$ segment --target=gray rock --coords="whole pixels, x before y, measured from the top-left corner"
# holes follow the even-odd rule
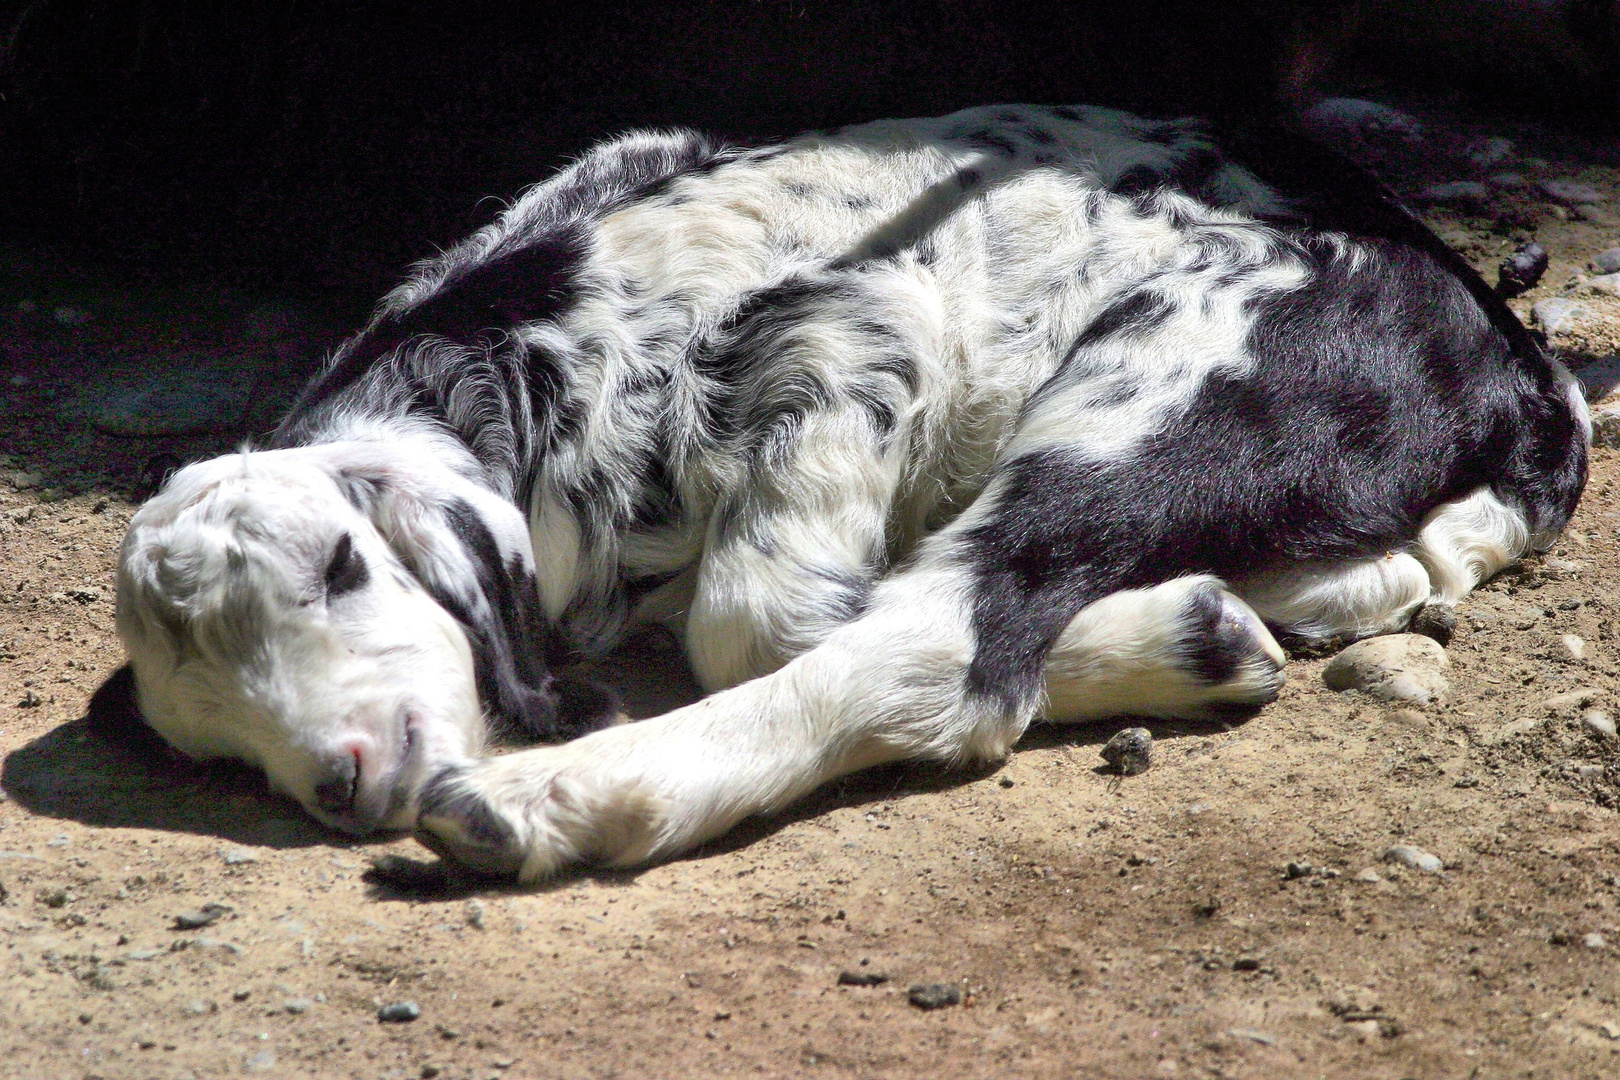
[[[1384,854],[1385,861],[1394,863],[1427,873],[1440,873],[1444,868],[1444,863],[1436,856],[1412,845],[1397,845],[1387,850]]]
[[[237,848],[225,851],[223,855],[223,860],[226,865],[240,865],[253,863],[257,861],[257,857],[252,852],[245,849]]]
[[[1284,867],[1284,880],[1292,880],[1305,877],[1311,874],[1314,868],[1311,863],[1303,861],[1291,861]]]
[[[208,1015],[218,1011],[218,1006],[213,1002],[200,999],[190,999],[184,1005],[182,1010],[186,1015],[197,1016]]]
[[[70,409],[108,434],[133,437],[229,430],[238,425],[253,401],[257,379],[263,366],[261,357],[253,354],[225,355],[212,351],[197,351],[147,359],[136,368],[111,369],[89,380]]]
[[[1465,155],[1472,164],[1482,170],[1499,165],[1514,155],[1516,147],[1512,140],[1498,136],[1490,136],[1471,143],[1465,151]]]
[[[1432,184],[1417,194],[1416,201],[1427,204],[1458,206],[1468,208],[1477,208],[1489,201],[1490,193],[1486,185],[1480,182],[1463,180]]]
[[[385,1005],[378,1011],[378,1018],[380,1022],[391,1023],[401,1023],[414,1021],[421,1016],[421,1008],[413,1001],[407,1000]]]
[[[957,987],[947,984],[917,984],[910,987],[908,993],[908,1001],[915,1007],[928,1011],[958,1005],[961,1001],[961,993]]]
[[[282,1007],[285,1012],[294,1015],[300,1015],[308,1011],[313,1007],[314,1003],[311,999],[300,997],[284,1001]]]
[[[1416,634],[1398,634],[1367,639],[1353,644],[1331,660],[1323,672],[1324,684],[1336,691],[1355,689],[1382,700],[1427,703],[1440,699],[1450,692],[1450,683],[1444,672],[1451,665],[1444,649],[1431,638]]]
[[[1556,297],[1537,301],[1532,307],[1532,320],[1548,334],[1556,334],[1572,329],[1578,324],[1591,318],[1593,313],[1587,306],[1574,300],[1562,297]]]
[[[1611,296],[1620,296],[1620,273],[1612,273],[1589,278],[1585,283],[1586,290],[1600,294]]]
[[[1608,739],[1613,739],[1617,737],[1617,729],[1614,719],[1606,712],[1599,709],[1586,709],[1581,715],[1582,724],[1591,732]]]
[[[485,928],[485,908],[481,900],[475,899],[467,901],[465,911],[466,921],[471,927],[481,930]]]
[[[1620,247],[1603,250],[1592,257],[1592,265],[1601,275],[1620,273]]]
[[[1368,867],[1357,872],[1354,876],[1354,880],[1365,883],[1376,883],[1383,880],[1381,875],[1374,868]]]
[[[1539,189],[1555,202],[1571,206],[1604,202],[1607,198],[1606,194],[1591,185],[1576,181],[1564,180],[1541,180],[1538,185]]]
[[[1101,750],[1101,756],[1113,770],[1123,776],[1138,775],[1151,767],[1153,738],[1150,731],[1142,727],[1133,727],[1121,730],[1111,737]]]
[[[275,1068],[277,1061],[277,1057],[273,1049],[267,1048],[260,1050],[248,1057],[244,1063],[244,1070],[250,1072],[267,1072]]]
[[[839,985],[867,987],[880,985],[889,981],[890,976],[885,972],[879,969],[866,968],[868,969],[850,969],[841,971],[836,981]]]
[[[1308,109],[1301,115],[1305,124],[1320,136],[1337,143],[1348,141],[1396,141],[1412,144],[1421,142],[1424,136],[1422,125],[1412,116],[1372,101],[1352,98],[1327,98]]]
[[[1522,173],[1507,171],[1493,174],[1486,179],[1486,183],[1495,188],[1506,191],[1522,190],[1529,187],[1529,181]]]

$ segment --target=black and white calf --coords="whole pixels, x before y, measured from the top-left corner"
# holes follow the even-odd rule
[[[1367,179],[1307,145],[1267,136],[1218,145],[1202,128],[1087,108],[990,107],[930,120],[880,122],[761,149],[724,148],[689,133],[637,133],[597,147],[459,246],[420,265],[308,387],[271,446],[189,466],[135,516],[121,557],[118,617],[146,718],[181,751],[254,761],[321,820],[352,831],[415,827],[441,851],[472,866],[533,880],[581,860],[625,865],[675,854],[848,771],[904,757],[954,763],[1003,756],[1035,718],[1069,722],[1122,713],[1185,717],[1256,709],[1276,696],[1284,659],[1271,630],[1308,638],[1400,631],[1424,603],[1448,603],[1563,528],[1584,484],[1588,420],[1575,384],[1461,262]],[[613,724],[611,697],[552,673],[652,618],[677,628],[708,699],[642,723]],[[485,757],[488,726],[501,725],[562,744]]]

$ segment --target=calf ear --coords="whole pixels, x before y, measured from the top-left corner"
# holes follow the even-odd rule
[[[521,512],[503,497],[443,466],[411,460],[378,460],[379,447],[366,447],[365,452],[336,462],[330,474],[351,503],[371,520],[399,558],[433,598],[464,626],[472,650],[480,697],[487,712],[514,735],[550,741],[568,739],[603,725],[617,714],[617,701],[599,688],[552,676],[551,667],[567,660],[559,638],[542,613],[527,524]]]

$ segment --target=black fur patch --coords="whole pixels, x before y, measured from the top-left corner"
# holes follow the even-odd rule
[[[993,516],[973,532],[965,551],[978,576],[974,621],[978,644],[968,681],[975,690],[1014,698],[1033,693],[1050,643],[1079,609],[1109,593],[1204,571],[1228,578],[1272,565],[1369,557],[1397,547],[1415,535],[1428,511],[1487,483],[1505,500],[1561,525],[1578,498],[1585,457],[1567,431],[1568,417],[1527,415],[1555,396],[1543,394],[1460,282],[1427,256],[1402,245],[1373,242],[1355,271],[1326,245],[1302,243],[1295,251],[1312,269],[1305,287],[1257,299],[1248,349],[1254,364],[1243,376],[1211,375],[1188,409],[1120,461],[1092,462],[1063,450],[1036,452],[1006,466],[1007,489]]]

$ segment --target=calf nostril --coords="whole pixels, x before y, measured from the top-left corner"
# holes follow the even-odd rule
[[[358,748],[353,748],[349,753],[330,762],[327,767],[328,773],[315,785],[315,800],[319,809],[332,814],[345,814],[352,811],[357,799],[361,774],[361,756]]]

